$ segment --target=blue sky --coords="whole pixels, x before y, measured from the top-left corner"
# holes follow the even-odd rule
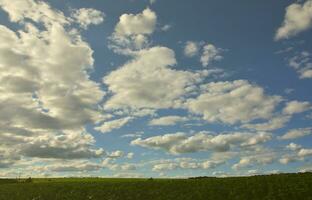
[[[311,107],[312,53],[311,31],[312,23],[312,1],[219,1],[137,0],[72,0],[62,1],[26,0],[20,1],[0,0],[0,94],[0,139],[0,177],[15,177],[21,172],[23,176],[92,176],[115,177],[178,177],[201,176],[235,176],[287,172],[310,171],[312,167],[311,121],[312,117]]]

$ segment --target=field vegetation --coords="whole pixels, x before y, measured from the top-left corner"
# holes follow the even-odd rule
[[[27,179],[22,180],[14,179],[0,179],[0,199],[3,200],[211,200],[288,200],[312,200],[312,173],[301,173],[299,174],[284,174],[260,176],[219,178],[209,177],[201,177],[185,179],[121,179],[99,178],[79,178]]]

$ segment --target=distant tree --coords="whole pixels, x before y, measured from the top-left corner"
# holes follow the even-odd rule
[[[31,183],[32,182],[32,178],[30,177],[26,179],[25,182],[27,183]]]

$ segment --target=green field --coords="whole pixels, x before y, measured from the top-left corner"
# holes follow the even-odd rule
[[[119,179],[85,178],[69,178],[47,179],[33,179],[31,183],[21,182],[14,180],[0,180],[0,200],[85,200],[144,200],[182,200],[186,199],[191,200],[224,200],[228,200],[275,199],[283,200],[287,199],[298,200],[312,199],[312,173],[303,173],[299,174],[286,174],[246,177],[218,178],[173,179]]]

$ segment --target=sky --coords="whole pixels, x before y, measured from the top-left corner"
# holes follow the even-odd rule
[[[195,0],[189,1],[169,0],[0,0],[0,177],[56,177],[77,176],[120,177],[169,177],[176,178],[200,176],[245,176],[249,175],[312,171],[312,92],[312,0],[298,1],[255,1]]]

